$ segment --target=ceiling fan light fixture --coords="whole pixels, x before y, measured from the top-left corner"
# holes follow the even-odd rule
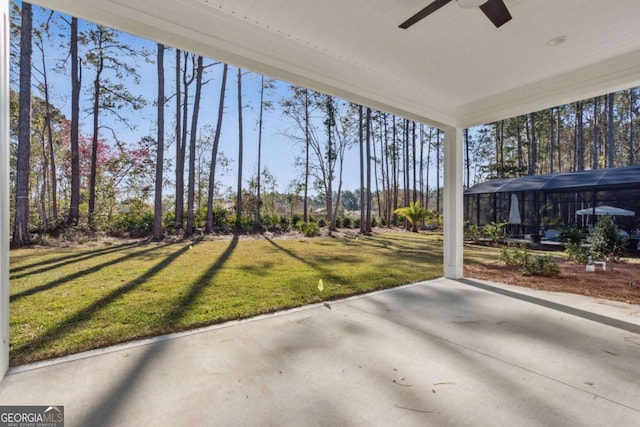
[[[478,7],[485,3],[486,3],[487,0],[456,0],[457,5],[461,8],[464,9],[470,9]]]

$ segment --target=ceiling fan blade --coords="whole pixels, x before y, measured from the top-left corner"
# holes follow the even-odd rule
[[[433,13],[453,0],[435,0],[427,6],[401,24],[400,23],[399,28],[406,29],[413,25],[424,18]]]
[[[498,28],[507,22],[512,19],[512,17],[509,12],[503,0],[489,0],[480,6],[480,8],[485,15],[489,18],[496,28]]]

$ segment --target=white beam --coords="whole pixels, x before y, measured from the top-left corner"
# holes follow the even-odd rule
[[[0,207],[0,345],[0,380],[5,376],[9,366],[9,230],[9,109],[9,0],[0,0]]]
[[[444,277],[452,279],[458,279],[463,277],[463,162],[463,129],[457,128],[445,128],[444,149],[444,202],[443,206],[444,232]]]

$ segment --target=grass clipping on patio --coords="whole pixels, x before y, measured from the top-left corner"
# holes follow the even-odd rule
[[[11,251],[10,271],[10,362],[12,366],[157,335],[180,331],[303,305],[396,286],[442,276],[442,245],[428,235],[409,233],[393,233],[367,237],[321,238],[209,240],[168,244],[127,243],[93,247],[25,249]],[[317,286],[323,282],[322,292]]]

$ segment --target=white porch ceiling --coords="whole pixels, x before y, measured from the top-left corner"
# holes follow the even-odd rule
[[[514,18],[497,30],[478,8],[465,11],[452,2],[407,30],[398,29],[399,24],[432,1],[429,0],[40,0],[33,3],[64,12],[287,81],[306,86],[373,107],[437,126],[468,127],[621,89],[640,85],[640,0],[504,0]],[[557,36],[566,36],[566,43],[550,48],[545,42]]]

